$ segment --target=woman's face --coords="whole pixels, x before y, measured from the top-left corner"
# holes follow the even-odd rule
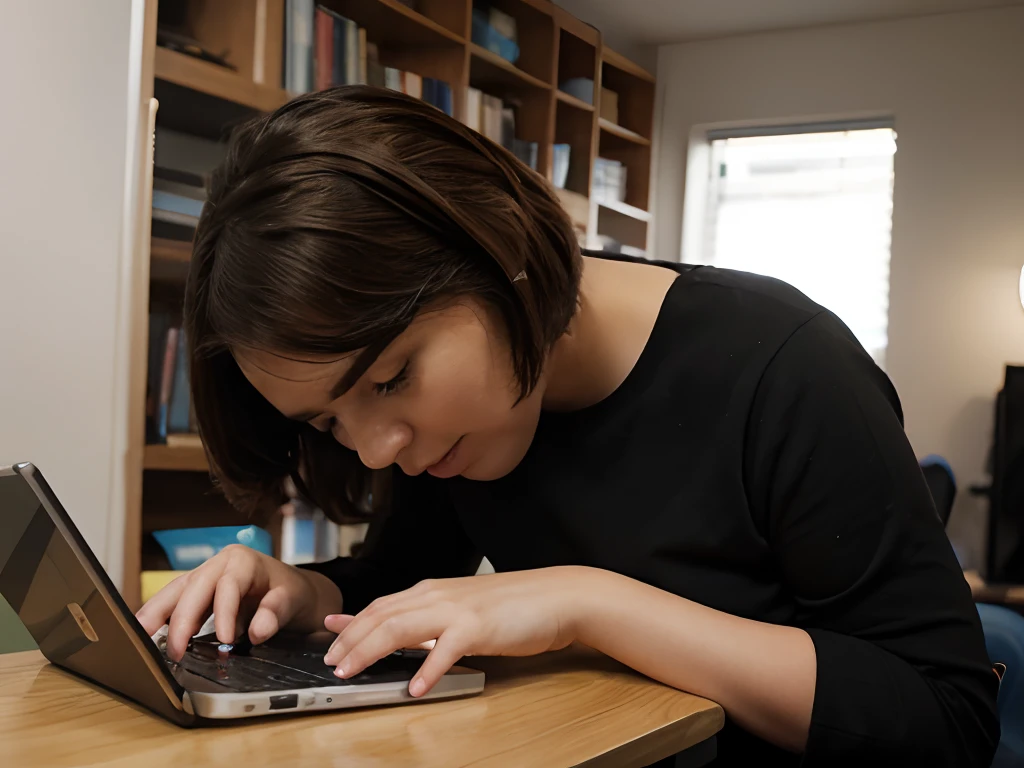
[[[330,431],[341,444],[357,452],[364,465],[376,469],[396,464],[409,476],[427,472],[438,477],[463,476],[477,481],[503,477],[519,463],[531,443],[539,417],[542,385],[516,405],[519,389],[513,377],[507,343],[483,305],[468,298],[441,309],[421,313],[405,332],[392,342],[349,391],[335,398],[332,392],[357,355],[333,358],[275,353],[243,348],[234,350],[235,359],[248,381],[286,417],[308,422],[321,431]]]

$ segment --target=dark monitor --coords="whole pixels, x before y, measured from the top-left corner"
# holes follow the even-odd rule
[[[988,529],[986,579],[993,583],[1024,583],[1024,366],[1007,365],[1004,386],[997,396],[992,457],[992,481]]]

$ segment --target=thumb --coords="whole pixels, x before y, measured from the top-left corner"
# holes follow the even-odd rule
[[[271,590],[263,597],[258,606],[249,625],[249,639],[254,645],[267,641],[291,620],[294,610],[289,604],[286,594],[279,587]]]

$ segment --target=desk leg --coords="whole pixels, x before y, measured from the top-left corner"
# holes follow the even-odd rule
[[[654,763],[647,768],[701,768],[711,763],[717,756],[717,744],[716,735],[698,743],[682,752]]]
[[[683,752],[676,755],[675,758],[674,768],[699,768],[707,765],[713,761],[717,756],[717,736],[711,736],[710,738],[698,743]]]

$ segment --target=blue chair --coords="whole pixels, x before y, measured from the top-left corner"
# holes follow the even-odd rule
[[[993,662],[1004,664],[1006,668],[1000,686],[997,703],[1002,735],[991,768],[1009,768],[1024,767],[1024,617],[1003,606],[979,603],[977,607],[983,628],[988,655]],[[948,462],[940,456],[930,455],[921,460],[922,470],[943,525],[949,520],[956,492],[955,476]]]
[[[984,628],[986,647],[991,660],[1005,664],[1006,668],[1000,686],[997,703],[1002,732],[992,768],[1009,768],[1013,766],[1024,766],[1024,617],[1003,606],[980,603],[976,605]]]

